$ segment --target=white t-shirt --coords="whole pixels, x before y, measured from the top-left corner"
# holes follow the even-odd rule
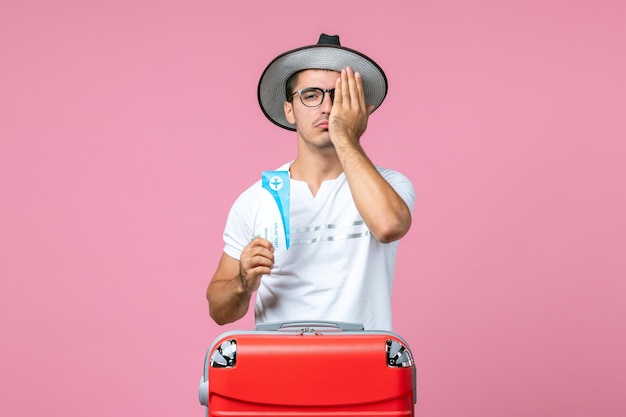
[[[275,250],[275,263],[270,275],[263,276],[255,301],[255,317],[256,323],[298,320],[323,320],[362,323],[366,330],[392,330],[391,294],[399,240],[385,245],[372,236],[354,204],[346,178],[343,173],[337,178],[323,182],[317,194],[313,196],[306,182],[290,179],[290,248],[281,247]],[[264,236],[267,225],[275,220],[277,213],[276,204],[267,190],[263,189],[260,180],[240,195],[231,208],[224,232],[225,253],[238,260],[243,249],[255,236]],[[411,182],[399,172],[377,167],[378,171],[392,186],[412,211],[415,201],[415,193]],[[278,169],[288,171],[289,163]]]

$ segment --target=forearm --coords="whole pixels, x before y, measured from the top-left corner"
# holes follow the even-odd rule
[[[217,268],[206,291],[206,295],[209,306],[209,312],[212,319],[217,323],[221,325],[233,322],[243,317],[246,313],[248,309],[251,296],[253,291],[245,285],[241,277],[240,261],[223,253],[221,257]]]
[[[386,243],[394,241],[404,236],[409,229],[411,222],[411,214],[408,206],[393,188],[380,174],[362,148],[359,141],[366,129],[369,114],[374,108],[370,106],[366,106],[362,84],[361,74],[353,72],[351,68],[343,69],[340,77],[336,82],[334,103],[329,118],[329,133],[346,177],[355,203],[358,210],[374,237],[381,242]]]
[[[363,150],[358,141],[336,141],[335,147],[351,190],[356,207],[373,235],[381,242],[388,243],[397,240],[407,233],[411,224],[411,216],[410,209],[394,189],[381,175]]]
[[[209,284],[206,294],[209,307],[209,313],[211,317],[216,323],[221,325],[233,322],[239,320],[247,313],[251,297],[251,293],[247,291],[242,287],[238,276],[231,279],[226,279],[214,280]]]
[[[209,312],[214,321],[219,324],[230,323],[240,319],[247,313],[252,295],[259,288],[262,275],[270,273],[274,261],[273,248],[270,242],[261,238],[255,238],[241,251],[240,260],[223,253],[215,273],[207,289],[206,295],[209,305]]]

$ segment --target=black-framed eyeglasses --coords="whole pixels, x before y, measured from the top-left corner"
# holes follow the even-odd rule
[[[325,94],[328,93],[332,104],[334,102],[335,88],[329,89],[324,89],[313,87],[306,88],[300,89],[293,93],[291,99],[293,99],[294,94],[298,94],[303,105],[310,107],[315,107],[320,106],[323,102]]]

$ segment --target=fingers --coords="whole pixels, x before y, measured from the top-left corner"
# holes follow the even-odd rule
[[[342,87],[341,76],[337,78],[335,85],[335,91],[333,103],[333,107],[338,106],[336,107],[341,107],[343,103],[343,96]]]
[[[361,107],[362,109],[366,108],[361,74],[353,71],[352,67],[347,67],[341,71],[340,77],[338,79],[335,88],[335,104],[356,108]]]
[[[240,259],[240,276],[241,282],[245,289],[249,291],[255,291],[260,286],[260,279],[262,275],[269,275],[274,264],[274,249],[272,245],[268,240],[261,238],[255,238],[243,249]]]
[[[274,249],[274,248],[270,241],[266,239],[260,237],[255,237],[244,249],[245,251],[248,247],[250,249],[259,248],[263,248],[273,253]]]
[[[335,89],[334,103],[331,109],[329,131],[331,139],[336,147],[341,141],[347,140],[356,144],[366,129],[369,115],[373,110],[373,107],[366,106],[362,81],[362,77],[358,72],[354,72],[352,68],[348,67],[341,71],[340,75],[337,79]]]
[[[346,75],[348,88],[349,92],[350,101],[351,105],[356,106],[361,106],[362,100],[362,82],[360,74],[353,72],[352,68],[348,66],[344,71]]]
[[[268,240],[261,238],[256,238],[248,244],[244,249],[241,256],[241,262],[243,267],[247,270],[258,268],[270,270],[274,263],[274,249],[272,245]]]

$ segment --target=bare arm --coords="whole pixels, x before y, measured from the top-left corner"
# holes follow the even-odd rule
[[[407,233],[411,224],[411,216],[410,209],[389,183],[382,177],[364,151],[360,144],[359,139],[366,129],[368,117],[372,109],[366,106],[362,86],[361,76],[348,68],[343,70],[336,86],[334,103],[330,116],[329,132],[350,187],[357,208],[371,232],[377,240],[386,243],[399,239]]]
[[[209,305],[210,315],[215,322],[221,325],[241,319],[247,312],[252,294],[259,288],[262,275],[269,274],[274,263],[273,247],[267,239],[256,238],[247,245],[242,252],[240,261],[231,257],[224,252],[221,257],[218,266],[207,289],[206,295]]]

